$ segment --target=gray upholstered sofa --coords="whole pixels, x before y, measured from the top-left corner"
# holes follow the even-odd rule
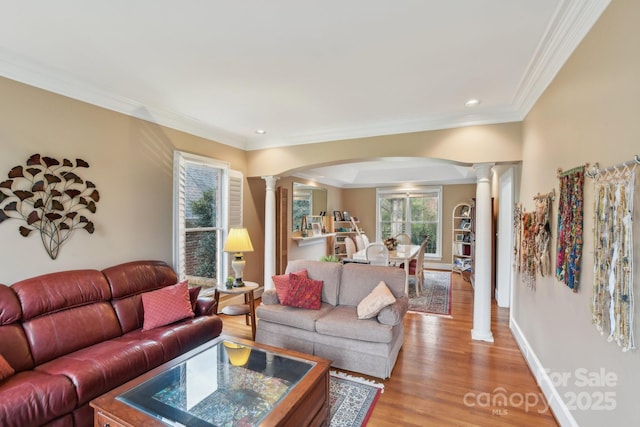
[[[280,305],[275,289],[266,290],[262,297],[262,303],[257,309],[258,318],[256,338],[257,342],[299,351],[332,360],[332,366],[385,379],[390,376],[403,343],[403,319],[408,307],[408,298],[404,292],[405,272],[400,268],[355,264],[344,264],[305,260],[296,260],[289,263],[286,272],[295,272],[306,269],[309,278],[323,281],[321,309],[317,310],[303,309]],[[386,307],[374,318],[359,321],[357,314],[357,306],[380,282],[384,281],[396,299],[395,303]]]

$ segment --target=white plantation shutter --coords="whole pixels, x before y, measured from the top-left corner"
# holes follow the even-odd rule
[[[229,184],[228,207],[228,225],[227,229],[234,227],[242,227],[243,221],[243,205],[242,201],[243,197],[243,175],[240,171],[229,170]]]
[[[228,205],[227,224],[225,238],[230,228],[243,227],[243,182],[244,178],[242,172],[233,170],[229,170],[228,177]],[[231,263],[233,256],[229,254],[225,253],[225,277],[229,277],[231,270]]]
[[[173,249],[174,268],[180,280],[184,279],[186,275],[185,268],[185,253],[184,249],[186,244],[185,219],[186,218],[185,197],[184,189],[186,181],[186,173],[184,157],[177,150],[174,154],[174,186],[173,190],[174,202],[174,213],[173,238],[174,242]]]

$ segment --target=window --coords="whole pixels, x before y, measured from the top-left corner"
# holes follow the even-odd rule
[[[302,222],[302,218],[308,216],[313,212],[312,199],[312,194],[311,190],[298,189],[293,192],[292,205],[292,222],[294,231],[300,231],[300,227]]]
[[[238,179],[238,172],[229,170],[229,164],[212,159],[177,151],[174,154],[174,265],[180,279],[187,278],[194,284],[213,286],[222,281],[227,272],[226,254],[222,251],[226,231],[229,226],[240,226],[242,217],[241,202],[242,178]]]
[[[425,256],[441,257],[442,205],[442,187],[419,187],[408,191],[404,189],[377,189],[377,228],[376,232],[377,240],[381,241],[401,233],[405,233],[411,236],[412,243],[417,245],[421,243],[425,237],[429,235],[429,242],[426,248]]]

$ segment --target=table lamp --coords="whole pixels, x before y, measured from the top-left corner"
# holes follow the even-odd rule
[[[242,279],[244,270],[246,263],[243,258],[243,252],[253,252],[253,247],[248,232],[246,228],[230,228],[223,250],[226,252],[234,253],[234,258],[231,265],[235,273],[234,287],[240,287],[245,285]]]

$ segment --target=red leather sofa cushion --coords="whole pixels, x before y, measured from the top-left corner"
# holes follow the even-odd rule
[[[70,412],[76,407],[77,401],[74,387],[69,379],[61,375],[53,376],[38,371],[26,371],[17,374],[6,380],[0,388],[0,426],[9,427],[39,426]]]
[[[79,404],[83,404],[98,396],[162,363],[163,359],[162,347],[157,343],[150,341],[133,342],[111,339],[57,358],[51,361],[36,367],[36,370],[54,375],[63,375],[71,379],[75,386]]]
[[[19,301],[12,288],[4,285],[0,284],[0,325],[8,325],[21,319],[22,310]]]
[[[23,311],[22,320],[29,320],[39,316],[78,306],[86,305],[95,302],[111,300],[111,294],[109,286],[101,272],[96,270],[74,270],[47,274],[17,282],[11,287],[18,296]]]
[[[102,271],[110,287],[113,298],[111,302],[116,313],[123,333],[129,332],[143,327],[143,312],[141,293],[154,290],[177,283],[177,274],[166,264],[159,261],[135,261],[111,267]]]

